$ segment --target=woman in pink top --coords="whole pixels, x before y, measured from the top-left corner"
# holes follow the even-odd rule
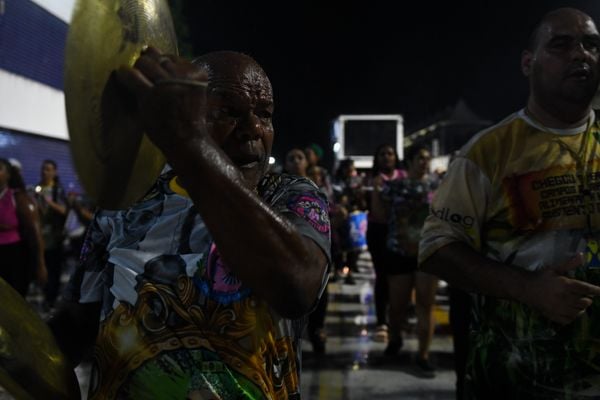
[[[38,282],[43,283],[46,278],[46,271],[43,256],[43,247],[41,239],[41,232],[36,208],[25,192],[23,180],[18,170],[11,165],[8,160],[0,158],[0,276],[22,295],[26,295],[31,275],[35,274]]]

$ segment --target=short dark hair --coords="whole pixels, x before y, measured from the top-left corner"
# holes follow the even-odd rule
[[[429,147],[425,145],[416,145],[409,147],[407,151],[406,152],[405,160],[407,164],[413,163],[412,162],[414,158],[414,157],[424,150],[424,151],[431,152]]]
[[[380,173],[380,168],[377,162],[377,157],[381,149],[388,147],[392,149],[394,153],[396,160],[395,164],[395,168],[400,168],[401,164],[397,151],[395,147],[388,143],[384,143],[377,146],[377,147],[374,152],[373,160],[372,173],[373,177],[374,176]]]
[[[54,160],[50,159],[46,159],[42,161],[42,166],[46,164],[52,165],[56,171],[58,169],[57,164]],[[54,182],[57,186],[60,182],[60,178],[57,174],[54,178]]]
[[[342,180],[346,178],[345,174],[348,169],[352,166],[354,166],[354,161],[351,159],[347,158],[341,160],[336,171],[336,172],[335,176],[336,180]]]
[[[4,158],[0,158],[0,163],[5,165],[5,167],[10,175],[8,183],[8,187],[12,189],[18,189],[25,190],[25,184],[22,176],[18,168],[14,167],[9,160]]]
[[[315,143],[311,143],[306,146],[305,147],[305,153],[307,149],[308,149],[312,150],[319,159],[323,158],[324,152],[322,148],[322,147]]]
[[[51,165],[56,169],[57,169],[57,164],[54,160],[50,159],[45,159],[42,163],[42,165],[46,164],[50,164]]]

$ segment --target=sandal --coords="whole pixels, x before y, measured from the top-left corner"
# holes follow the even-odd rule
[[[383,324],[382,325],[378,325],[375,330],[373,337],[374,342],[387,343],[388,341],[389,336],[388,332],[388,328],[387,325]]]

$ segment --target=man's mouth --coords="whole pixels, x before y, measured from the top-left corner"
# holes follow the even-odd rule
[[[258,160],[253,162],[248,163],[237,166],[241,169],[252,169],[258,166],[259,164]]]
[[[577,80],[586,80],[590,78],[591,76],[591,70],[589,66],[582,66],[580,67],[574,68],[568,75],[569,78],[573,78]]]
[[[257,141],[248,141],[240,144],[236,143],[225,151],[236,166],[242,170],[254,169],[264,164],[266,155],[261,143]]]
[[[232,160],[236,166],[237,166],[241,169],[251,169],[256,167],[262,163],[263,157],[256,155],[248,155],[232,158]]]

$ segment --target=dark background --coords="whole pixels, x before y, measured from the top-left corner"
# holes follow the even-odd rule
[[[531,29],[545,12],[561,6],[578,7],[600,21],[600,1],[528,1],[516,2],[494,1],[435,2],[365,1],[282,1],[170,0],[182,53],[189,56],[215,50],[235,50],[249,54],[261,64],[272,81],[275,95],[275,123],[276,134],[274,154],[279,160],[290,147],[316,142],[326,150],[327,161],[331,160],[331,121],[341,114],[390,113],[403,115],[407,134],[432,122],[462,99],[482,119],[496,121],[523,106],[527,95],[527,83],[520,73],[520,55]]]

